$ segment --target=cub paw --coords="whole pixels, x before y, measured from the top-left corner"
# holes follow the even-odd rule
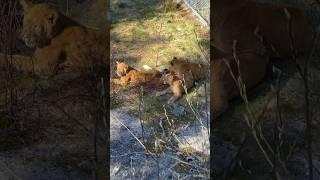
[[[157,97],[162,96],[162,92],[156,92],[155,95]]]
[[[117,85],[122,85],[124,84],[120,81],[122,80],[116,79],[112,79],[111,82]]]
[[[173,105],[175,101],[175,99],[174,98],[170,98],[167,102],[168,105]]]

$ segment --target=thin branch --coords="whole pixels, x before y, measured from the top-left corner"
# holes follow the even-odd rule
[[[141,130],[142,142],[145,142],[144,135],[144,124],[142,116],[142,108],[144,107],[142,107],[144,103],[143,100],[143,86],[140,87],[139,103],[139,119],[141,127]]]
[[[313,170],[312,139],[312,131],[311,127],[312,121],[312,117],[310,108],[309,89],[309,73],[308,75],[309,65],[310,61],[316,48],[317,40],[318,42],[319,31],[315,31],[314,37],[313,40],[314,40],[312,45],[313,45],[309,55],[305,62],[303,71],[301,67],[299,64],[298,65],[296,51],[294,41],[294,32],[292,26],[292,19],[290,13],[285,9],[286,14],[288,19],[288,30],[290,41],[290,46],[293,53],[292,58],[293,59],[295,63],[299,73],[303,81],[304,89],[305,107],[306,129],[305,135],[307,143],[308,164],[309,174],[309,180],[313,180]]]

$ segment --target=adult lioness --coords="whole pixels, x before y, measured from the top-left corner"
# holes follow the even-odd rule
[[[116,61],[117,65],[116,66],[116,74],[121,78],[117,79],[116,78],[112,79],[112,83],[124,86],[128,85],[133,86],[141,85],[155,79],[156,78],[160,79],[161,75],[161,73],[157,71],[153,72],[141,72],[137,70],[125,63]]]
[[[198,81],[205,80],[207,76],[207,68],[202,64],[201,64],[190,62],[186,59],[181,58],[173,57],[173,60],[170,61],[169,71],[174,72],[177,77],[182,80],[182,79],[188,77],[186,76],[191,76],[194,81]]]
[[[211,32],[213,51],[211,66],[211,101],[213,113],[218,116],[228,108],[228,100],[235,96],[239,95],[239,90],[236,83],[240,74],[238,71],[238,66],[233,56],[235,51],[238,58],[242,81],[246,86],[247,90],[257,85],[264,77],[266,71],[266,67],[272,57],[286,57],[290,56],[294,53],[301,54],[308,52],[311,48],[312,42],[312,30],[305,15],[300,9],[282,5],[274,5],[244,0],[215,0],[213,6],[214,13],[212,23],[213,28]],[[234,79],[231,74],[234,74]]]
[[[262,56],[258,54],[246,53],[241,53],[237,55],[237,59],[240,63],[238,68],[237,62],[233,58],[226,56],[211,62],[211,67],[214,68],[211,74],[210,84],[211,90],[210,96],[212,105],[212,113],[214,113],[214,116],[218,116],[225,111],[228,107],[228,101],[232,98],[239,95],[239,89],[238,85],[240,73],[241,73],[241,83],[245,84],[246,90],[255,87],[258,83],[262,81],[265,75],[266,69],[268,62],[268,56]],[[239,71],[240,67],[240,72]]]
[[[35,48],[35,51],[32,57],[13,56],[13,65],[19,70],[27,72],[33,72],[38,75],[45,76],[54,74],[61,68],[66,68],[81,70],[92,66],[101,65],[105,66],[109,64],[107,60],[109,47],[109,43],[107,33],[87,28],[79,24],[65,16],[56,9],[45,4],[34,4],[29,0],[20,0],[21,4],[24,10],[24,14],[22,34],[22,38],[27,46]],[[3,58],[0,58],[0,64],[4,64]]]
[[[189,63],[186,59],[174,57],[173,60],[170,61],[170,65],[168,70],[164,70],[163,74],[161,79],[164,84],[168,84],[170,87],[162,91],[157,92],[155,96],[160,96],[169,93],[173,93],[173,96],[168,100],[168,104],[171,104],[180,98],[185,91],[185,89],[188,90],[192,87],[193,87],[194,83],[197,81],[205,80],[207,76],[207,70],[205,66],[204,65],[190,62]]]
[[[239,52],[248,51],[253,51],[262,55],[268,54],[271,57],[289,57],[292,53],[290,35],[290,31],[293,33],[292,37],[294,48],[297,53],[302,53],[308,51],[312,44],[312,29],[303,11],[298,8],[285,5],[278,5],[262,3],[248,0],[216,0],[213,4],[213,15],[211,36],[214,47],[226,53],[232,53],[233,41],[237,40],[238,44],[237,49]]]

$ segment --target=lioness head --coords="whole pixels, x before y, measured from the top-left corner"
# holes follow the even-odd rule
[[[116,61],[116,73],[118,77],[120,77],[124,76],[128,73],[129,69],[129,65],[123,62],[120,62]]]
[[[185,62],[184,59],[175,57],[172,57],[174,58],[170,61],[170,65],[173,66],[178,63],[181,62]]]
[[[202,80],[206,79],[207,75],[207,68],[202,64],[191,62],[187,59],[174,57],[173,60],[170,61],[169,70],[172,72],[174,72],[176,76],[180,79],[192,79],[196,81]]]
[[[190,66],[194,66],[196,68],[198,67],[201,68],[204,66],[202,64],[194,63],[189,62],[189,60],[184,58],[180,58],[174,57],[173,58],[170,62],[170,66],[172,67],[179,66],[183,65],[183,66],[187,65]]]
[[[49,43],[51,39],[55,36],[56,30],[56,25],[60,14],[55,8],[50,7],[46,4],[34,4],[29,0],[19,0],[23,8],[24,12],[23,27],[21,35],[25,43],[29,47],[42,47]]]

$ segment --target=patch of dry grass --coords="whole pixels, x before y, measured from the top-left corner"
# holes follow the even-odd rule
[[[159,5],[154,7],[153,11],[150,10],[150,5],[143,6],[138,4],[135,8],[140,14],[136,18],[132,18],[129,20],[113,21],[117,23],[112,24],[111,35],[112,33],[111,45],[112,49],[111,50],[112,54],[115,58],[122,57],[126,60],[126,57],[136,57],[136,62],[128,62],[130,63],[138,68],[145,64],[154,67],[165,64],[175,56],[189,57],[194,60],[201,60],[201,53],[199,49],[199,45],[203,47],[208,53],[209,49],[209,41],[208,30],[200,26],[196,20],[187,12],[183,10],[167,11]],[[111,14],[112,18],[117,18]]]

